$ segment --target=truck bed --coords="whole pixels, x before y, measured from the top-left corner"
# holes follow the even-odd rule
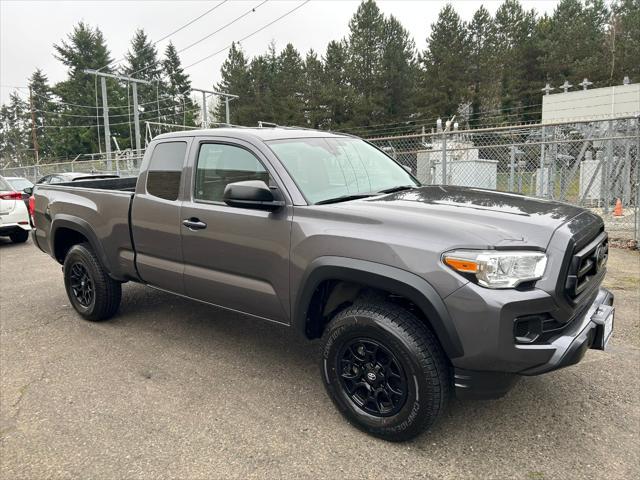
[[[66,235],[70,229],[79,229],[100,257],[104,265],[110,265],[110,274],[114,279],[123,280],[137,278],[134,256],[134,250],[129,221],[131,205],[134,194],[137,177],[123,178],[85,180],[55,184],[37,185],[34,191],[35,202],[34,221],[36,227],[34,235],[39,248],[61,260],[62,252],[51,252],[54,239],[59,235]]]
[[[89,179],[85,180],[79,180],[71,182],[66,182],[52,185],[67,186],[77,188],[86,188],[106,190],[115,190],[133,192],[135,191],[137,181],[137,177],[125,177],[121,178],[96,179],[94,180]]]

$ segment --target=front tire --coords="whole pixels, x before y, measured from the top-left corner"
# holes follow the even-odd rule
[[[340,412],[355,426],[373,435],[391,441],[402,441],[410,439],[432,426],[445,409],[451,390],[451,378],[447,359],[435,335],[412,313],[392,303],[381,302],[377,303],[357,303],[341,311],[332,319],[323,336],[322,359],[322,372],[326,390]]]
[[[23,243],[27,241],[29,237],[29,232],[25,230],[20,229],[20,230],[14,232],[10,234],[10,238],[13,243]]]
[[[112,279],[103,268],[90,245],[83,243],[72,247],[65,258],[63,271],[66,291],[70,301],[76,311],[86,319],[92,321],[102,321],[111,318],[118,310],[121,299],[121,283]]]

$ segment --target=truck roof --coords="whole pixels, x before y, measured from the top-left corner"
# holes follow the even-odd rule
[[[198,129],[167,133],[158,135],[154,139],[160,139],[201,136],[220,136],[231,137],[241,139],[258,139],[264,141],[283,139],[298,138],[329,137],[340,138],[351,137],[351,135],[320,130],[291,127],[221,127],[223,128],[202,129]]]

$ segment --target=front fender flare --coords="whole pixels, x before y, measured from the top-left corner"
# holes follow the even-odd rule
[[[293,325],[301,334],[306,335],[306,323],[310,302],[317,287],[325,280],[337,280],[358,283],[400,295],[412,301],[425,315],[449,358],[461,357],[464,353],[463,347],[443,300],[433,287],[424,279],[410,272],[394,267],[378,263],[343,257],[326,256],[318,258],[311,262],[304,275],[293,308],[292,317]]]

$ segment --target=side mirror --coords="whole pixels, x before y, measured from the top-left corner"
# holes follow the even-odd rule
[[[34,188],[32,187],[27,187],[23,189],[23,194],[29,197],[33,195],[33,192]]]
[[[270,211],[274,211],[284,206],[284,202],[276,200],[271,190],[264,181],[258,180],[244,181],[227,184],[223,194],[223,201],[229,206]]]

